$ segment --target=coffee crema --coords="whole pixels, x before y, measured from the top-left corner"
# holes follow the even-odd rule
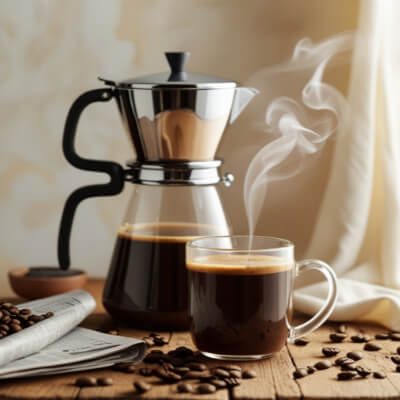
[[[230,254],[219,254],[196,258],[195,262],[188,262],[187,267],[189,272],[191,329],[193,341],[203,353],[231,356],[267,355],[275,353],[284,345],[288,336],[292,305],[292,287],[294,264],[278,257],[264,255]]]
[[[188,304],[187,271],[185,267],[185,246],[187,241],[197,237],[221,233],[219,228],[207,225],[183,223],[160,223],[158,224],[125,224],[121,226],[117,238],[103,295],[103,303],[108,312],[113,316],[134,326],[152,329],[187,329],[190,324],[188,313]]]

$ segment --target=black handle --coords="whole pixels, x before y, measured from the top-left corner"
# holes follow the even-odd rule
[[[187,75],[184,69],[185,65],[190,57],[190,52],[166,52],[165,55],[171,70],[171,73],[167,81],[173,81],[178,82],[187,80]]]
[[[97,89],[84,93],[78,97],[70,108],[65,125],[63,139],[63,151],[66,158],[73,166],[83,170],[101,172],[107,173],[110,177],[110,182],[105,184],[99,184],[87,186],[77,189],[70,195],[65,204],[61,221],[58,239],[58,258],[61,269],[68,269],[70,265],[70,237],[73,220],[78,204],[82,201],[87,198],[98,196],[109,196],[118,194],[122,191],[124,184],[124,171],[121,165],[115,162],[85,159],[79,156],[75,150],[75,137],[79,119],[81,114],[85,107],[92,103],[101,101],[102,102],[108,101],[113,98],[115,92],[111,89]]]

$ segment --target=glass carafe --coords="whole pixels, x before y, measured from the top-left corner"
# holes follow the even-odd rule
[[[185,243],[189,240],[201,236],[230,234],[230,230],[216,185],[189,186],[134,184],[132,197],[125,217],[119,229],[103,296],[104,306],[112,316],[138,327],[158,329],[187,329],[189,325],[188,309],[187,276],[185,265]]]

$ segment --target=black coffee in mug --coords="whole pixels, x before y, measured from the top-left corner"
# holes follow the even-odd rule
[[[334,307],[337,299],[337,283],[335,274],[331,267],[323,261],[310,259],[296,262],[294,255],[294,244],[287,240],[273,237],[233,235],[231,236],[213,236],[196,239],[186,244],[186,266],[188,270],[189,294],[189,309],[191,320],[191,331],[193,340],[200,352],[209,357],[222,360],[253,360],[268,357],[279,351],[288,342],[292,342],[316,329],[328,318]],[[325,302],[319,311],[304,323],[296,326],[291,325],[293,284],[296,276],[314,269],[323,274],[327,281],[328,294]]]
[[[218,254],[207,256],[194,262],[187,263],[191,296],[190,300],[191,328],[193,341],[203,353],[222,354],[234,356],[265,355],[276,353],[283,347],[288,337],[292,303],[292,288],[294,265],[276,257],[265,255],[241,255]]]

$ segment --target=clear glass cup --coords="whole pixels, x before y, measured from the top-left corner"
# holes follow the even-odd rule
[[[335,274],[330,266],[320,260],[307,260],[296,262],[294,256],[294,244],[287,240],[272,237],[250,236],[210,236],[193,240],[186,243],[186,266],[188,270],[189,292],[189,309],[192,339],[200,352],[209,357],[224,360],[251,360],[269,357],[280,350],[288,342],[292,342],[318,328],[330,315],[335,305],[337,297],[337,282]],[[300,274],[311,270],[316,270],[322,273],[328,282],[328,292],[326,301],[318,313],[299,326],[292,326],[293,304],[292,300],[294,279]]]

